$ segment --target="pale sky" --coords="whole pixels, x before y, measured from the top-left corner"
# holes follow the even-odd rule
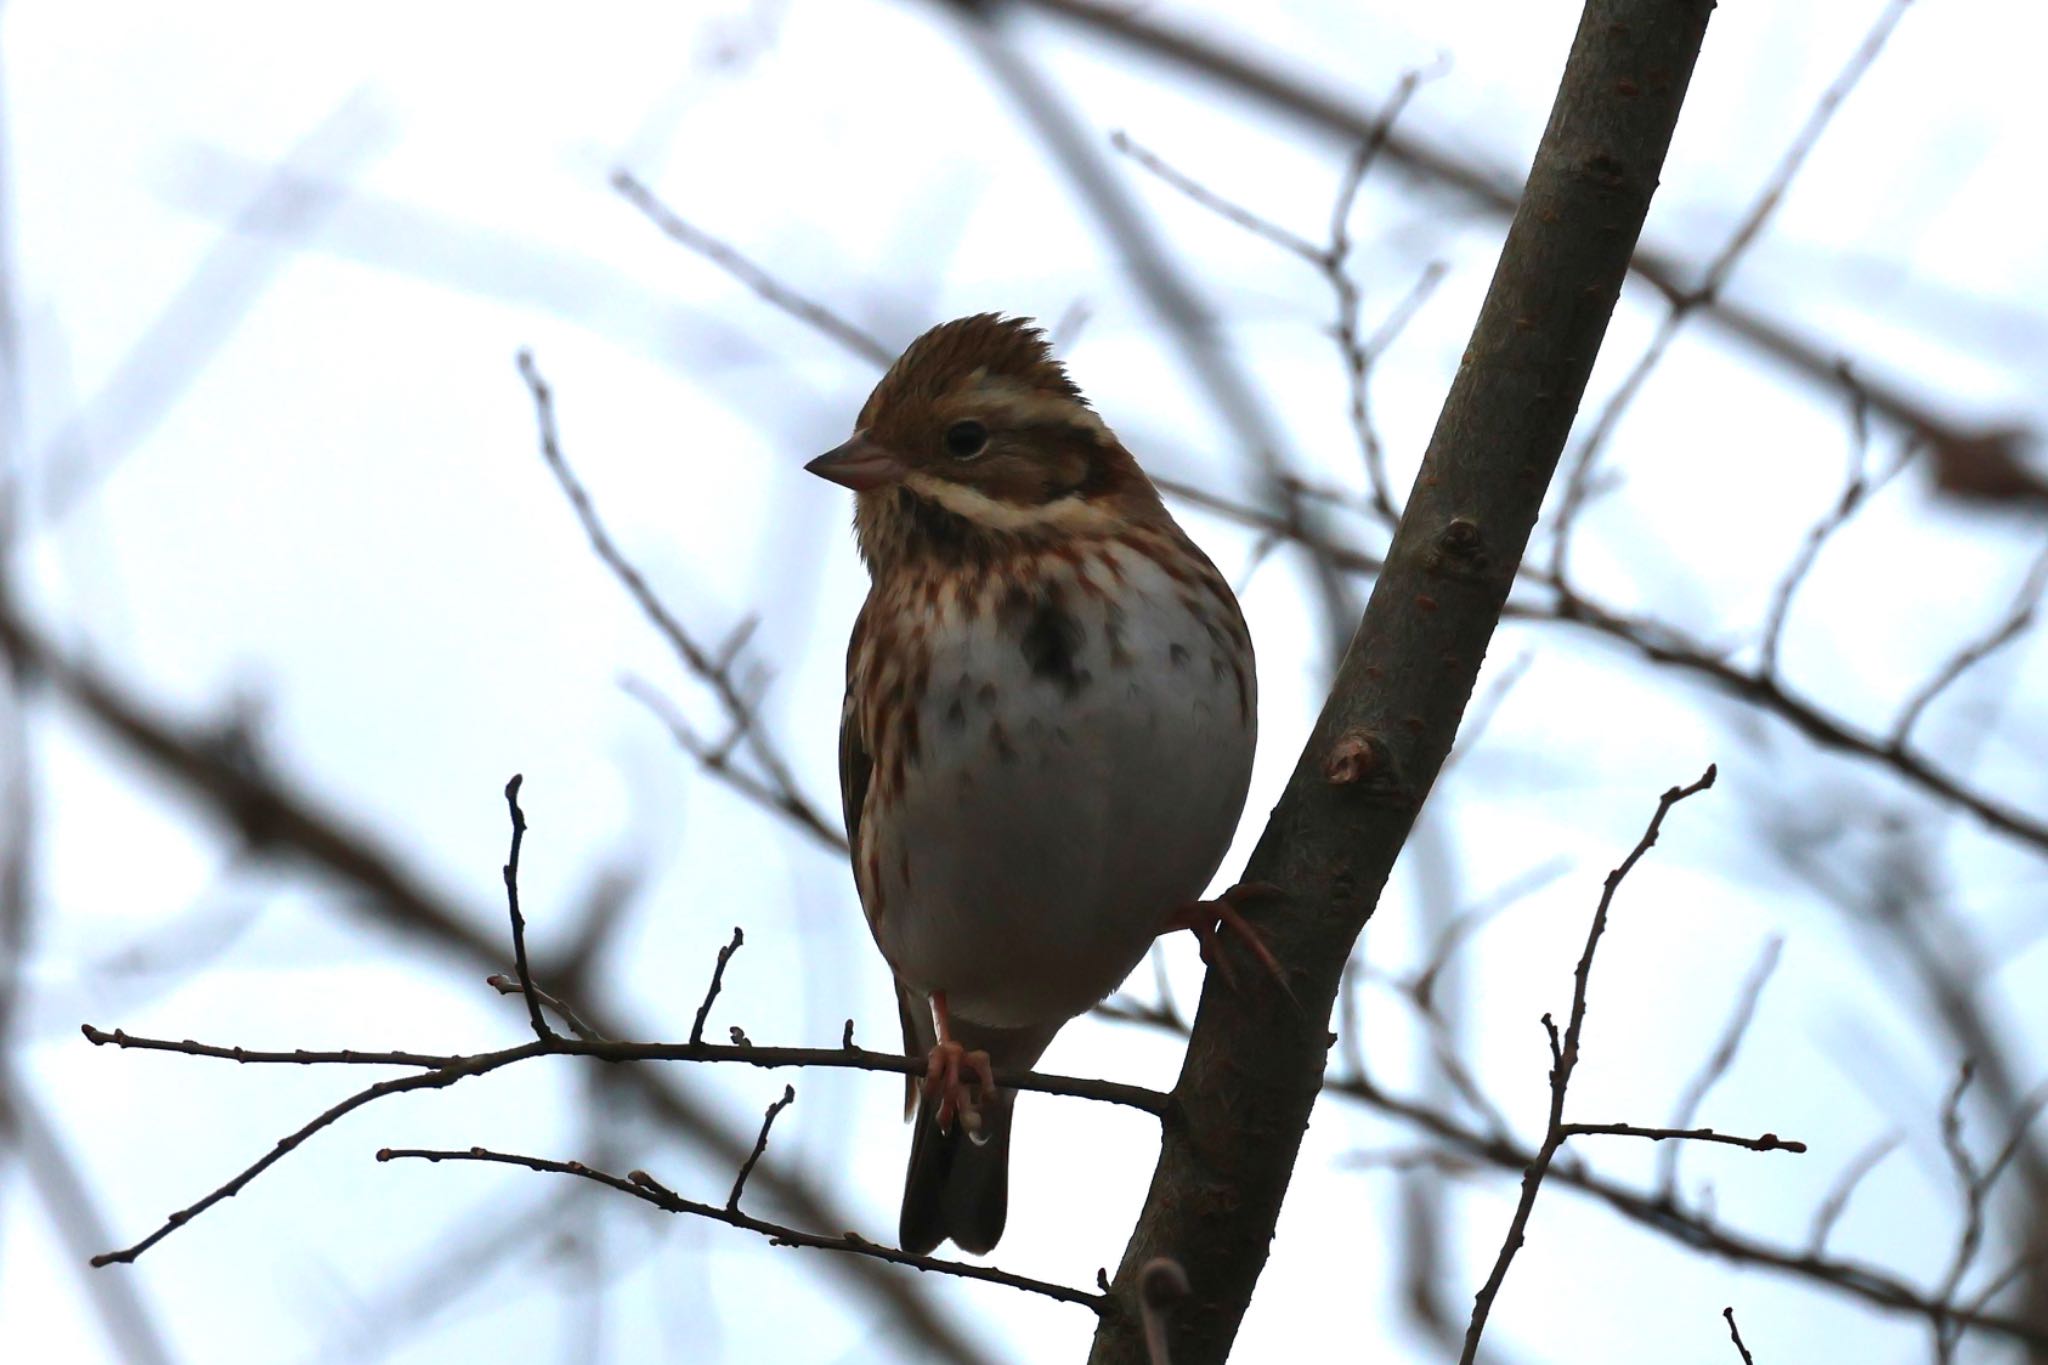
[[[600,869],[636,875],[606,1004],[653,1038],[684,1037],[717,946],[745,926],[713,1024],[790,1045],[893,1038],[892,998],[843,866],[697,770],[618,680],[643,678],[709,727],[716,714],[593,558],[540,460],[514,353],[529,346],[555,390],[565,447],[621,543],[680,616],[713,641],[758,612],[751,653],[774,670],[765,711],[812,795],[831,810],[844,639],[864,589],[842,494],[799,468],[845,435],[875,372],[659,233],[606,183],[627,168],[685,217],[894,346],[941,319],[988,309],[1082,320],[1066,351],[1076,378],[1151,471],[1242,497],[1250,470],[1069,186],[937,6],[873,0],[674,6],[88,6],[17,0],[0,17],[4,240],[24,399],[12,433],[31,499],[14,564],[44,628],[194,720],[246,704],[281,771],[350,811],[496,932],[507,776],[526,774],[525,898],[537,943],[559,942]],[[1746,1046],[1701,1121],[1808,1140],[1806,1157],[1688,1150],[1680,1180],[1732,1227],[1794,1245],[1842,1164],[1888,1130],[1907,1141],[1866,1183],[1831,1246],[1929,1284],[1945,1267],[1958,1217],[1935,1127],[1958,1058],[1928,1043],[1889,964],[1767,846],[1818,824],[1831,854],[1869,845],[1878,816],[1935,811],[1911,792],[1727,701],[1555,627],[1506,627],[1481,686],[1524,655],[1529,666],[1423,818],[1461,906],[1553,862],[1563,869],[1466,948],[1466,1056],[1525,1142],[1541,1134],[1546,1056],[1537,1016],[1561,1010],[1602,874],[1634,843],[1661,790],[1720,762],[1723,787],[1681,808],[1623,893],[1599,964],[1574,1117],[1662,1123],[1770,935],[1786,946]],[[555,1064],[369,1108],[123,1269],[181,1361],[892,1360],[887,1314],[800,1254],[523,1171],[374,1164],[377,1147],[478,1145],[650,1170],[679,1190],[721,1200],[732,1172],[698,1165],[627,1113],[593,1113],[579,1071]],[[134,1240],[368,1077],[91,1049],[78,1024],[257,1047],[488,1049],[523,1036],[518,1004],[357,920],[333,891],[234,861],[231,848],[69,715],[34,713],[38,895],[12,1060],[89,1183],[116,1244]],[[2048,259],[2036,204],[2048,11],[2016,0],[1920,0],[1840,114],[1730,290],[1967,424],[2048,423]],[[1624,479],[1581,528],[1577,562],[1589,589],[1733,647],[1750,646],[1785,558],[1838,493],[1850,441],[1843,406],[1693,323],[1616,434],[1608,462]],[[1783,1279],[1696,1258],[1560,1189],[1547,1190],[1488,1333],[1509,1361],[1733,1360],[1719,1311],[1733,1302],[1759,1361],[1922,1359],[1920,1328]],[[1953,510],[1909,471],[1830,548],[1795,606],[1783,666],[1801,691],[1877,731],[1947,652],[1994,621],[2043,536],[2041,523]],[[1405,125],[1516,176],[1532,153],[1578,13],[1565,0],[1447,0],[1435,5],[1148,6],[1374,106],[1411,70],[1439,63]],[[1882,5],[1810,0],[1718,9],[1644,239],[1695,265],[1717,248]],[[1319,1106],[1236,1358],[1436,1359],[1401,1316],[1391,1270],[1398,1175],[1344,1168],[1345,1154],[1412,1144],[1415,1136],[1332,1099]],[[1050,23],[1016,30],[1097,138],[1119,129],[1219,191],[1318,239],[1348,148]],[[1117,162],[1258,386],[1300,470],[1360,488],[1324,284],[1304,265]],[[1410,479],[1495,260],[1503,225],[1377,169],[1351,218],[1369,326],[1436,260],[1449,274],[1378,371],[1373,395],[1398,488]],[[1118,1261],[1157,1151],[1142,1117],[1036,1095],[1020,1104],[1004,1268],[1080,1286]],[[793,1081],[767,1162],[830,1189],[870,1236],[892,1238],[907,1138],[892,1077],[703,1070],[677,1078],[742,1131]],[[1300,560],[1192,509],[1183,520],[1242,591],[1260,655],[1261,753],[1230,879],[1284,782],[1322,693],[1323,649]],[[2043,864],[1955,816],[1936,823],[1947,901],[2005,961],[1982,982],[2029,1084],[2048,1068]],[[1929,712],[1923,741],[2016,806],[2047,813],[2048,658],[2024,640]],[[15,1164],[0,1176],[0,1318],[22,1360],[117,1360],[37,1194]],[[998,1361],[1078,1359],[1094,1325],[1085,1310],[930,1276],[919,1285]],[[1169,1087],[1180,1060],[1169,1040],[1085,1018],[1063,1033],[1043,1068]],[[1488,1174],[1453,1184],[1446,1303],[1466,1306],[1506,1227],[1514,1181]],[[1414,847],[1366,934],[1365,959],[1393,972],[1422,955]],[[1424,1093],[1409,1014],[1369,989],[1364,1044],[1382,1081]],[[1593,381],[1597,403],[1648,339],[1660,301],[1632,286]],[[1650,1178],[1649,1146],[1613,1140],[1580,1153],[1604,1172]],[[1166,949],[1181,1000],[1200,986],[1193,944]]]

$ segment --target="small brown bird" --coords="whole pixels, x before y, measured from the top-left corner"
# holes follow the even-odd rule
[[[1012,1095],[996,1091],[992,1068],[1030,1068],[1062,1025],[1113,991],[1163,931],[1194,928],[1208,958],[1220,920],[1277,971],[1230,901],[1197,901],[1228,847],[1245,799],[1255,743],[1256,695],[1252,641],[1230,586],[1172,518],[1138,464],[1088,404],[1029,321],[983,314],[940,325],[913,342],[868,397],[851,439],[806,467],[857,492],[855,529],[872,588],[852,630],[841,732],[842,795],[857,887],[871,932],[895,976],[907,1054],[926,1058],[899,1229],[902,1248],[924,1253],[948,1237],[975,1254],[993,1248],[1005,1225]]]

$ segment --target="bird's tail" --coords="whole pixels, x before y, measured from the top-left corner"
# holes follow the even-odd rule
[[[907,1078],[906,1113],[914,1109],[914,1132],[899,1223],[899,1247],[923,1255],[950,1237],[963,1251],[986,1255],[1000,1239],[1006,1222],[1010,1143],[1015,1095],[1009,1091],[981,1098],[978,1131],[971,1137],[957,1118],[950,1131],[941,1131],[937,1122],[940,1094],[915,1076]],[[1013,1029],[988,1028],[956,1015],[952,1021],[955,1039],[970,1050],[985,1050],[995,1068],[1028,1068],[1035,1064],[1064,1020]],[[926,1058],[937,1041],[933,1018],[926,1000],[899,982],[899,1011],[907,1055]]]
[[[949,1131],[940,1130],[937,1120],[938,1096],[935,1088],[927,1088],[918,1105],[899,1224],[899,1245],[906,1251],[924,1255],[950,1237],[962,1250],[978,1255],[990,1252],[1002,1235],[1006,1221],[1010,1139],[1014,1095],[1005,1091],[981,1105],[979,1131],[971,1137],[964,1123],[956,1120]]]

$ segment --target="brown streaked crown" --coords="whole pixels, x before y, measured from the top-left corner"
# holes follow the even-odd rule
[[[1152,485],[1052,354],[1044,333],[1027,319],[980,313],[937,326],[914,341],[880,381],[862,409],[853,443],[864,452],[856,521],[863,552],[872,568],[923,556],[996,553],[1021,540],[1106,533],[1119,524],[1151,524],[1167,518]]]
[[[857,426],[886,444],[889,419],[932,406],[970,386],[977,373],[1013,381],[1023,389],[1066,400],[1084,410],[1090,406],[1053,354],[1043,332],[1031,319],[986,313],[968,316],[931,328],[910,344],[876,386],[857,419]]]

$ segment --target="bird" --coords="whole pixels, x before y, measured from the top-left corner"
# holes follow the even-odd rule
[[[1013,1093],[997,1091],[994,1069],[1030,1069],[1062,1026],[1112,993],[1162,933],[1192,928],[1212,963],[1225,928],[1277,977],[1279,965],[1238,909],[1274,888],[1242,885],[1200,900],[1228,849],[1247,797],[1256,740],[1256,682],[1252,638],[1230,584],[1171,516],[1147,475],[1085,397],[1031,319],[986,313],[942,323],[914,340],[871,391],[849,440],[806,464],[807,470],[855,492],[854,535],[871,584],[849,638],[839,754],[843,810],[857,891],[871,935],[894,976],[905,1054],[926,1064],[907,1078],[905,1108],[916,1115],[897,1236],[903,1250],[923,1255],[949,1238],[965,1252],[987,1254],[1005,1230]]]

